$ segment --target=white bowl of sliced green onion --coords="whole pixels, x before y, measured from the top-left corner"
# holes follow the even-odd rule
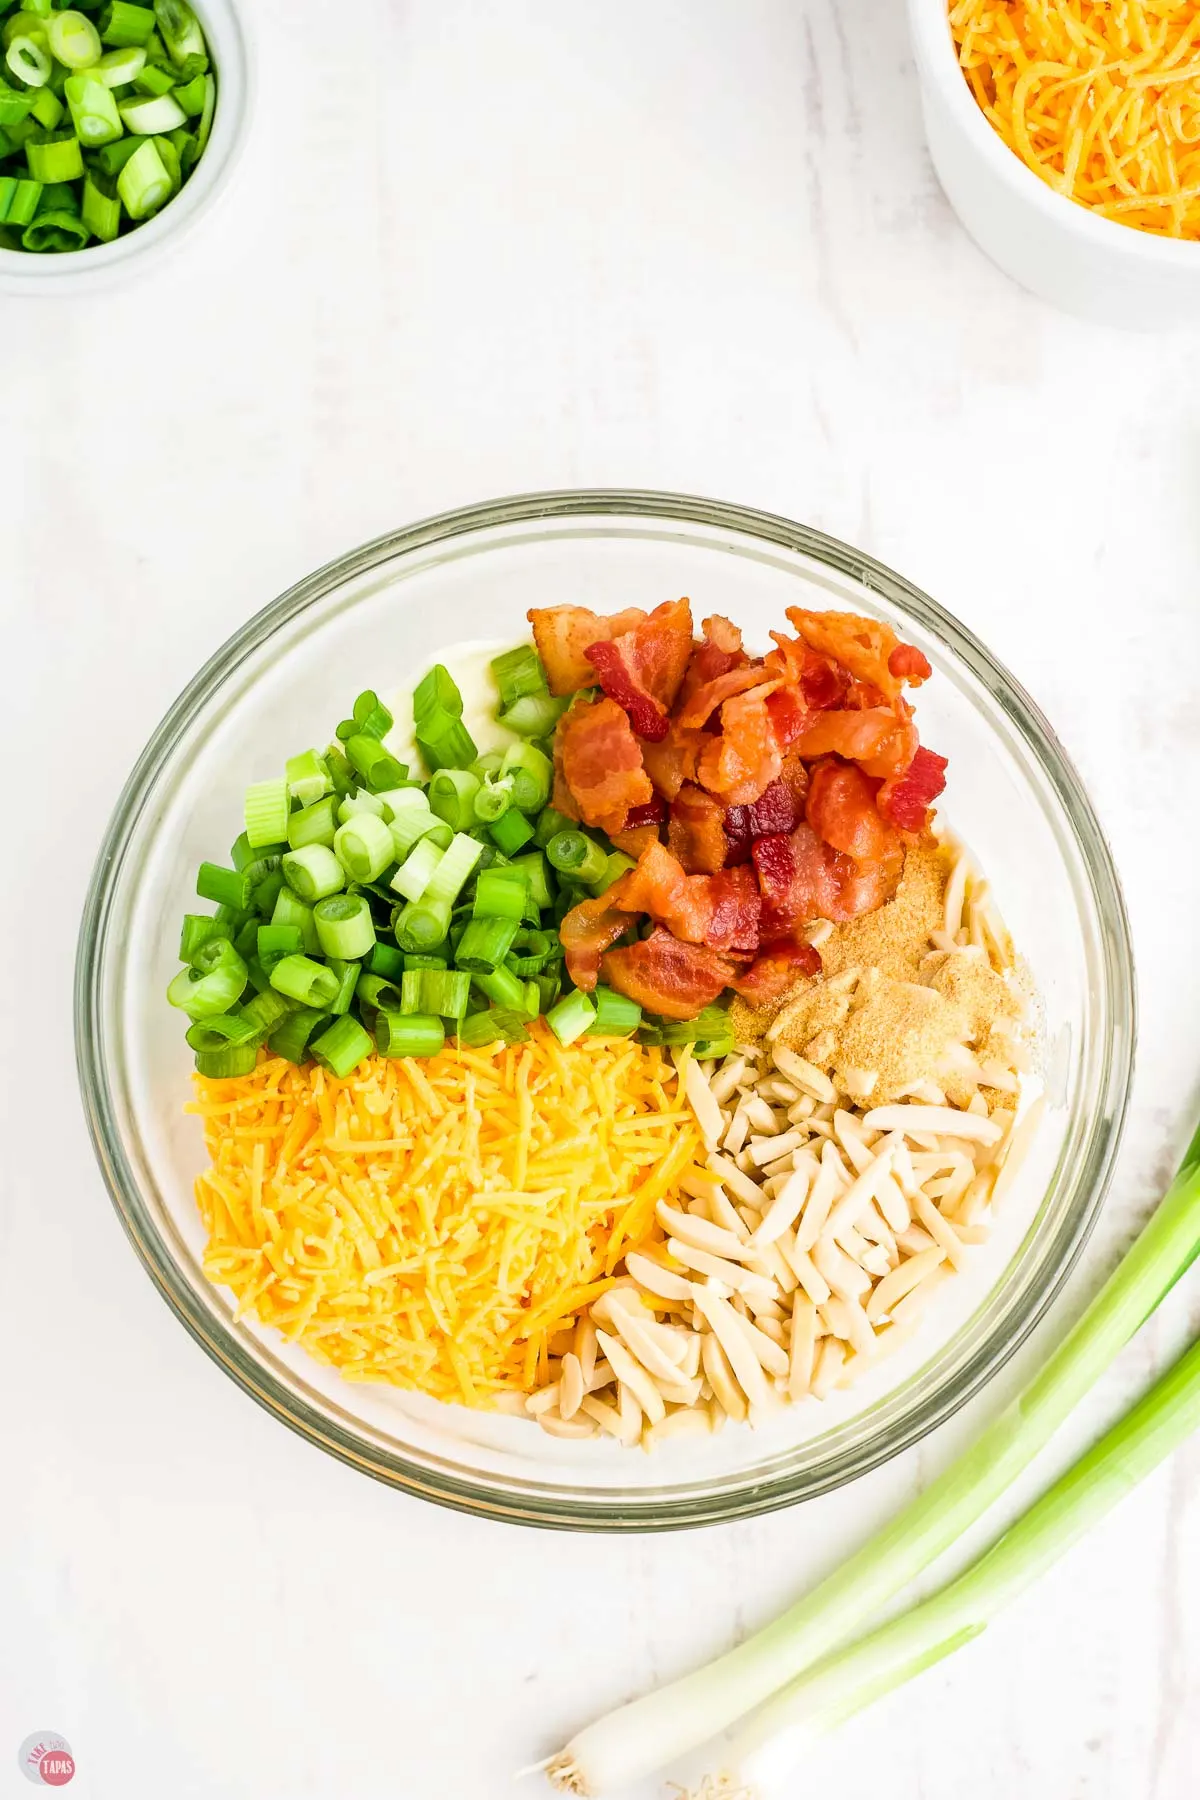
[[[228,0],[38,0],[0,0],[0,290],[44,297],[112,283],[149,255],[176,246],[224,190],[243,146],[249,121],[250,56],[243,19]]]

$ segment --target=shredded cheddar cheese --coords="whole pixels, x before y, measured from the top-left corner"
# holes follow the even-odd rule
[[[950,0],[949,16],[961,66],[983,112],[1004,141],[1052,188],[1099,214],[1144,231],[1181,238],[1200,238],[1200,0]]]
[[[527,1044],[490,1052],[450,1048],[428,1061],[372,1059],[346,1080],[270,1057],[243,1079],[197,1080],[193,1111],[202,1115],[211,1166],[197,1178],[196,1197],[209,1237],[204,1263],[207,1278],[233,1290],[240,1315],[251,1313],[351,1379],[392,1383],[479,1408],[534,1387],[555,1337],[582,1307],[608,1289],[623,1255],[658,1234],[654,1210],[703,1151],[698,1131],[665,1053],[624,1041],[590,1039],[564,1050],[540,1023]]]

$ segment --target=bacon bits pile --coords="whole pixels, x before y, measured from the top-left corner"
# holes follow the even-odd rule
[[[745,651],[739,629],[721,616],[708,617],[696,642],[687,598],[645,612],[634,608],[606,618],[576,606],[536,609],[528,614],[552,694],[577,696],[556,727],[554,806],[566,816],[605,833],[638,864],[599,899],[584,902],[566,916],[560,932],[575,985],[590,992],[600,977],[657,1016],[690,1019],[730,987],[755,1007],[767,1005],[821,965],[802,928],[817,918],[842,921],[879,908],[897,890],[907,845],[921,841],[930,829],[932,803],[945,787],[946,759],[922,747],[903,688],[919,686],[932,672],[926,657],[880,621],[845,613],[787,609],[796,637],[772,632],[775,648],[759,659]],[[646,916],[653,924],[649,934],[618,945]]]

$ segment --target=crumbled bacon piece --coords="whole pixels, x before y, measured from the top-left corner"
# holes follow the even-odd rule
[[[711,949],[753,951],[758,947],[761,898],[753,872],[748,867],[690,876],[670,850],[658,843],[646,846],[635,869],[622,879],[622,906],[630,911],[645,912],[685,942],[707,944]]]
[[[795,928],[819,917],[842,921],[875,909],[894,894],[903,866],[903,844],[894,837],[882,862],[861,866],[820,839],[807,822],[788,835],[765,836],[754,842],[753,857],[763,898],[761,933],[768,940],[789,935]]]
[[[812,769],[806,805],[806,819],[822,840],[860,864],[876,862],[888,855],[894,839],[894,830],[881,816],[876,805],[876,784],[853,763],[830,759]]]
[[[610,698],[589,702],[577,700],[559,722],[558,731],[564,776],[585,823],[608,832],[621,830],[630,808],[649,803],[654,792],[642,764],[642,754],[625,712]]]
[[[945,788],[945,770],[949,760],[922,746],[918,748],[905,773],[896,779],[885,781],[877,796],[877,806],[881,814],[898,828],[911,832],[924,830],[928,820],[928,808]]]
[[[816,949],[806,942],[786,939],[767,946],[747,969],[733,977],[730,985],[751,1007],[760,1008],[779,1000],[801,977],[812,977],[821,971],[821,959]]]
[[[720,801],[695,784],[689,782],[683,784],[671,805],[667,840],[669,848],[688,873],[715,873],[723,868],[726,859],[725,810]]]
[[[595,988],[600,968],[601,955],[637,922],[634,915],[617,907],[615,902],[621,898],[622,881],[618,881],[603,896],[583,901],[565,915],[559,927],[568,972],[577,987],[589,992]]]
[[[808,647],[831,659],[856,679],[873,684],[887,700],[894,700],[900,692],[901,681],[889,668],[890,655],[899,647],[895,632],[884,622],[850,613],[787,608],[787,617]]]
[[[674,723],[661,743],[643,743],[642,750],[644,766],[658,794],[669,801],[674,799],[685,782],[695,780],[699,758],[713,739],[709,734],[696,730],[684,732]]]
[[[747,809],[750,838],[768,834],[792,831],[804,818],[809,775],[798,756],[788,756],[784,761],[781,773]]]
[[[627,828],[609,834],[610,840],[614,848],[637,860],[648,846],[660,842],[660,828],[654,824]]]
[[[595,685],[595,674],[586,654],[589,646],[602,639],[614,637],[629,631],[646,616],[641,608],[631,608],[606,617],[579,606],[566,605],[545,609],[531,609],[527,614],[552,695],[564,696],[584,687]]]
[[[834,661],[812,649],[806,643],[777,632],[771,632],[776,648],[765,659],[766,673],[772,677],[779,677],[788,687],[797,691],[807,710],[824,710],[842,705],[850,685],[850,675]]]
[[[727,805],[748,804],[756,800],[782,769],[782,755],[765,702],[778,683],[766,683],[726,701],[721,710],[721,735],[705,747],[697,766],[697,778],[702,786],[721,797]]]
[[[763,663],[759,662],[746,662],[741,665],[728,670],[697,688],[678,710],[676,716],[679,725],[683,728],[701,729],[708,725],[713,715],[726,700],[762,684],[764,679]]]
[[[914,687],[919,686],[932,675],[932,667],[926,656],[916,647],[902,642],[889,654],[888,665],[890,673],[898,679]]]
[[[634,829],[649,825],[659,826],[665,823],[668,817],[668,809],[660,795],[653,794],[647,803],[631,808],[626,820],[626,829]]]
[[[692,620],[687,599],[661,605],[627,632],[591,644],[586,653],[605,692],[627,711],[636,734],[650,741],[661,741],[667,734],[670,710],[677,696],[692,652]]]
[[[736,965],[721,954],[702,946],[683,943],[659,925],[650,936],[631,945],[608,951],[602,960],[602,974],[612,987],[638,1002],[647,1012],[664,1017],[689,1020],[718,998],[736,971]]]
[[[742,637],[739,629],[721,615],[714,615],[702,621],[703,642],[694,645],[678,698],[681,705],[686,704],[698,689],[748,660],[742,646]]]
[[[768,696],[766,705],[773,733],[781,750],[786,751],[793,746],[806,728],[812,712],[799,691],[790,687],[783,687]]]
[[[726,807],[724,821],[726,841],[725,865],[731,867],[743,864],[749,860],[754,834],[751,829],[751,810],[748,804]]]
[[[894,710],[890,705],[859,710],[829,710],[813,715],[794,747],[808,761],[831,755],[837,755],[859,764],[868,775],[884,779],[902,771],[911,761],[917,746],[917,731],[908,718],[908,709],[901,699]]]

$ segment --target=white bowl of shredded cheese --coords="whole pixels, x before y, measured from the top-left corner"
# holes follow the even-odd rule
[[[1200,241],[1121,224],[1119,209],[1135,204],[1114,184],[1110,216],[1055,189],[1010,148],[982,110],[961,68],[951,28],[948,0],[909,0],[909,19],[928,143],[937,175],[956,213],[975,242],[1007,275],[1034,294],[1067,311],[1104,323],[1145,331],[1200,323]],[[1063,79],[1062,91],[1078,95],[1080,81]]]

